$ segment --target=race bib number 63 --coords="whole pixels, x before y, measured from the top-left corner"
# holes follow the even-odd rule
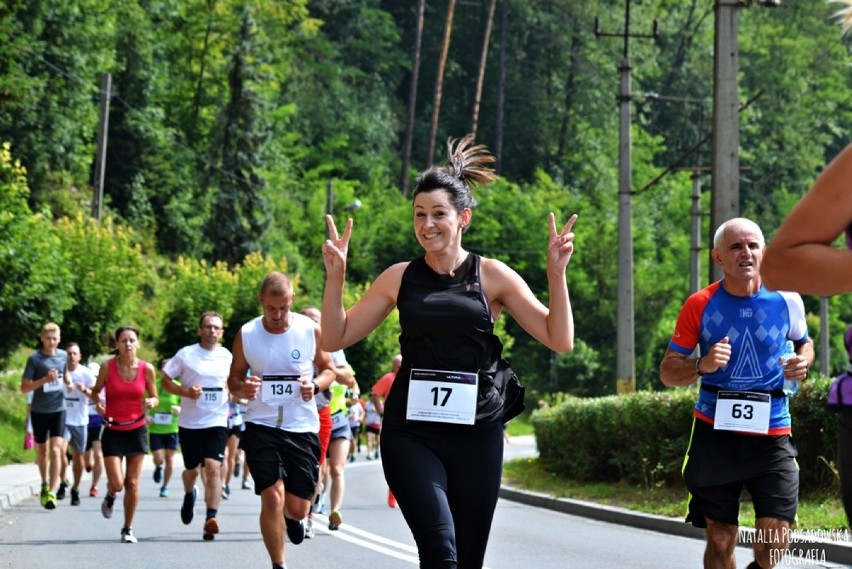
[[[714,430],[726,430],[762,434],[768,433],[770,420],[771,406],[771,395],[767,393],[728,391],[718,391],[714,424]]]

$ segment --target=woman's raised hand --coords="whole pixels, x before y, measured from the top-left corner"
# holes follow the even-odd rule
[[[561,231],[557,232],[554,212],[549,214],[550,237],[547,252],[547,262],[548,268],[564,271],[567,266],[574,251],[574,239],[575,235],[571,230],[578,216],[577,214],[573,214],[565,224]]]
[[[353,221],[350,217],[347,222],[342,236],[339,236],[335,223],[331,215],[326,215],[326,220],[328,231],[328,238],[324,243],[322,251],[325,267],[328,275],[334,273],[345,274],[348,247],[353,225]]]

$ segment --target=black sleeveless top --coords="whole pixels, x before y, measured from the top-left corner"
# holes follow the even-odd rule
[[[436,274],[426,263],[423,257],[412,260],[404,272],[397,299],[401,332],[399,339],[403,361],[386,402],[384,421],[388,423],[405,423],[410,373],[412,368],[481,372],[494,369],[502,353],[502,344],[493,331],[492,315],[480,283],[480,257],[470,252],[453,276]],[[484,380],[480,372],[480,393],[493,382]]]

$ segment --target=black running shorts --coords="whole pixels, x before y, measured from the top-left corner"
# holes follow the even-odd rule
[[[738,524],[740,498],[743,488],[751,495],[756,516],[780,519],[795,525],[798,501],[799,471],[796,459],[797,454],[789,435],[769,436],[746,435],[728,431],[714,430],[712,425],[694,418],[692,438],[684,467],[684,479],[690,494],[687,521],[698,527],[706,527],[705,517],[721,523]]]

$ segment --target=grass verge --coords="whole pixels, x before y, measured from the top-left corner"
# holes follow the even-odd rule
[[[686,512],[687,490],[683,487],[652,486],[648,487],[626,484],[583,482],[566,478],[546,469],[537,458],[512,460],[504,465],[503,482],[519,489],[532,491],[559,498],[567,498],[592,502],[652,514],[683,519]],[[849,527],[841,502],[838,488],[832,488],[810,496],[801,496],[798,511],[799,522],[798,529],[807,530],[841,530]],[[740,512],[740,526],[754,527],[754,515],[750,502],[746,496],[743,501]],[[532,434],[532,429],[522,426],[523,420],[510,422],[509,435]]]

